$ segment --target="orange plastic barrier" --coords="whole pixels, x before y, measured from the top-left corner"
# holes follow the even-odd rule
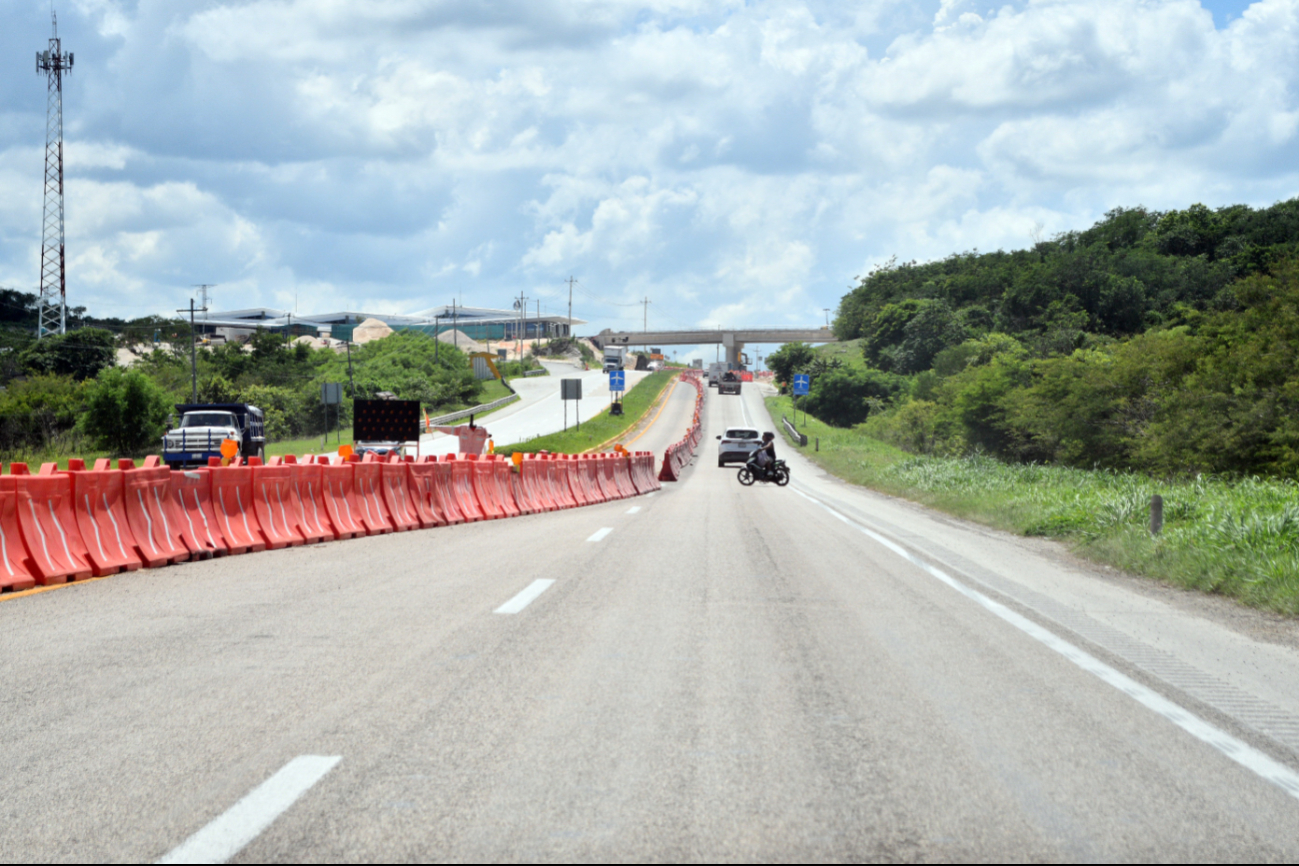
[[[453,525],[466,522],[468,519],[459,506],[453,487],[453,466],[446,460],[439,461],[432,456],[427,459],[435,466],[434,481],[431,498],[448,524]]]
[[[380,463],[381,496],[395,531],[407,531],[421,527],[420,520],[415,511],[412,495],[408,483],[407,464],[403,461],[391,459]]]
[[[252,467],[239,465],[221,466],[218,458],[210,458],[208,471],[211,479],[211,497],[218,526],[232,554],[266,550],[266,543],[260,531],[253,504]]]
[[[529,500],[523,488],[521,470],[515,471],[507,461],[506,466],[506,477],[512,497],[519,512],[523,514],[537,513],[546,509],[537,507]]]
[[[253,458],[249,460],[252,467],[253,505],[261,533],[268,549],[280,549],[285,547],[301,545],[306,541],[297,528],[297,515],[292,507],[291,470],[273,457],[271,465],[259,465],[251,462]]]
[[[606,501],[610,501],[623,498],[613,479],[613,457],[606,453],[596,455],[598,470],[598,481],[604,494]]]
[[[381,466],[374,454],[366,454],[364,460],[358,462],[352,457],[353,482],[357,503],[359,507],[358,515],[365,526],[369,534],[382,534],[392,532],[394,528],[383,501],[382,492],[382,471]]]
[[[703,409],[705,388],[699,375],[695,375],[693,371],[687,371],[682,374],[681,381],[687,382],[695,387],[697,393],[694,413],[691,425],[683,439],[667,448],[660,471],[657,477],[658,481],[679,481],[681,471],[691,460],[695,450],[702,438],[701,414]]]
[[[582,481],[582,471],[580,457],[573,455],[567,455],[559,458],[558,470],[560,479],[567,487],[567,495],[572,497],[575,506],[580,507],[591,503]]]
[[[594,504],[606,502],[607,498],[600,482],[600,469],[597,456],[588,454],[580,455],[581,481],[589,503]]]
[[[475,455],[463,455],[457,459],[457,455],[446,455],[443,459],[447,461],[451,468],[451,488],[455,503],[468,522],[486,519],[487,516],[478,498],[473,485],[473,461],[467,459]]]
[[[533,499],[548,512],[554,512],[564,507],[555,483],[555,456],[551,454],[523,454],[523,464],[519,467],[523,474],[523,483],[533,486]]]
[[[615,454],[610,457],[613,471],[613,480],[623,498],[628,498],[638,495],[631,478],[631,455]]]
[[[135,543],[127,519],[123,500],[124,492],[122,472],[109,470],[109,460],[102,459],[96,463],[94,470],[87,471],[83,460],[70,459],[68,474],[72,483],[72,506],[78,528],[86,548],[86,558],[95,576],[101,576],[139,569],[144,564],[135,551]]]
[[[17,515],[18,500],[17,493],[17,478],[10,476],[0,476],[0,591],[21,591],[35,587],[36,578],[28,569],[25,563],[24,547]]]
[[[511,463],[496,455],[487,455],[485,461],[491,465],[491,477],[494,484],[494,492],[495,498],[506,518],[519,516],[522,512],[522,508],[515,498],[510,478],[512,472]]]
[[[158,455],[149,455],[142,467],[135,467],[133,459],[122,459],[117,462],[123,478],[125,511],[135,543],[136,552],[146,566],[155,567],[191,559],[191,552],[181,541],[178,533],[180,516],[176,512],[171,495],[171,470],[161,463]]]
[[[364,536],[368,534],[360,516],[362,512],[358,503],[354,487],[353,464],[336,457],[332,462],[326,457],[322,456],[317,459],[322,473],[321,482],[324,493],[323,502],[330,529],[334,537],[340,539]]]
[[[289,501],[296,517],[296,528],[307,543],[315,543],[334,539],[335,535],[329,524],[329,518],[324,502],[323,479],[323,467],[312,460],[309,455],[301,464],[293,454],[280,458],[272,458],[289,469],[290,476]]]
[[[170,482],[170,495],[178,521],[180,539],[195,558],[208,558],[229,553],[229,548],[219,528],[211,498],[211,476],[207,467],[189,470],[172,470]]]
[[[30,573],[36,582],[45,585],[59,584],[91,577],[92,572],[72,508],[72,482],[68,475],[55,473],[56,463],[43,464],[39,475],[31,476],[25,463],[10,463],[10,473],[16,485],[16,509],[19,532],[26,550]]]
[[[633,477],[638,493],[645,494],[658,490],[661,486],[657,479],[654,469],[654,458],[652,452],[638,452],[634,455],[633,462],[634,468]]]
[[[474,494],[486,519],[499,519],[505,517],[505,511],[501,503],[497,501],[497,493],[493,467],[490,461],[477,455],[469,454],[464,456],[468,460],[472,471],[471,478]]]
[[[556,507],[549,493],[545,472],[545,461],[540,455],[524,453],[520,462],[518,476],[522,492],[534,512],[555,510]]]
[[[441,505],[435,492],[437,466],[433,459],[427,458],[419,461],[406,463],[407,481],[410,492],[413,511],[421,527],[428,528],[446,525],[448,522],[441,509]]]
[[[546,495],[556,510],[575,507],[576,503],[568,489],[568,482],[565,468],[567,461],[555,455],[546,455],[541,464],[542,468],[542,477]]]

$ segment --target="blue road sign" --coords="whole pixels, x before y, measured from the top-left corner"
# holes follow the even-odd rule
[[[796,396],[807,395],[810,391],[810,375],[806,374],[795,374],[793,384],[793,394]]]
[[[609,372],[609,388],[611,392],[625,392],[625,371],[614,370]]]

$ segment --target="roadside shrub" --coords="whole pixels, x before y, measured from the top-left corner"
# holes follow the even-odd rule
[[[0,390],[0,453],[39,452],[48,448],[57,437],[73,429],[82,410],[84,397],[84,386],[74,381],[70,376],[34,376],[24,381],[14,382]]]
[[[94,440],[98,447],[118,455],[137,454],[157,447],[165,430],[170,407],[167,394],[147,376],[137,371],[111,367],[102,371],[86,388],[85,411],[82,417],[82,429]]]
[[[871,410],[871,401],[878,403],[888,400],[900,392],[905,385],[899,377],[877,371],[842,368],[827,371],[813,380],[811,391],[803,400],[803,406],[809,413],[834,426],[849,427],[864,421]]]

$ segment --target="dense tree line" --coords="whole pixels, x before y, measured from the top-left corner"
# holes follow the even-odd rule
[[[1,330],[10,345],[0,345],[0,455],[93,447],[121,454],[140,453],[156,446],[178,403],[190,403],[192,384],[188,334],[165,347],[146,350],[127,369],[116,365],[116,352],[124,345],[150,345],[152,339],[137,339],[152,323],[123,334],[89,326],[36,341],[14,330],[29,323],[20,320]],[[320,401],[322,383],[341,382],[346,396],[368,398],[387,391],[400,399],[418,400],[429,410],[475,403],[482,390],[466,353],[415,331],[404,331],[352,348],[350,368],[347,354],[291,342],[283,335],[258,330],[246,345],[230,343],[197,351],[197,383],[199,402],[249,402],[265,410],[267,435],[272,441],[315,435],[336,424],[350,424],[349,402],[326,415]],[[180,327],[171,319],[168,329]]]
[[[782,382],[797,370],[815,374],[807,409],[830,423],[853,426],[917,452],[960,453],[981,449],[1007,459],[1135,469],[1158,473],[1213,472],[1299,474],[1299,199],[1260,210],[1237,206],[1213,210],[1201,205],[1166,213],[1118,208],[1086,231],[1069,232],[1024,251],[958,254],[934,263],[889,264],[872,272],[842,299],[834,327],[840,339],[860,341],[863,366],[831,369],[807,347],[787,346],[767,360]]]

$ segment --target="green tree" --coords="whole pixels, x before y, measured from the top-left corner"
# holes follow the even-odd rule
[[[810,345],[802,342],[795,341],[783,345],[765,358],[764,363],[773,373],[776,382],[787,385],[792,382],[793,374],[805,372],[807,368],[816,358],[815,352]]]
[[[147,376],[136,370],[111,367],[101,371],[97,377],[87,385],[85,411],[82,417],[82,428],[100,447],[118,455],[137,454],[157,446],[166,428],[166,422],[171,408],[166,393]]]
[[[59,375],[70,376],[79,381],[94,378],[102,370],[113,365],[115,361],[116,338],[110,331],[94,328],[84,328],[61,335],[47,335],[29,345],[23,352],[23,365],[30,373],[38,375]]]

